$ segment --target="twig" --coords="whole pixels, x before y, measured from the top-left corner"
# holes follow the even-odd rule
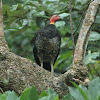
[[[83,20],[82,21],[84,14],[85,16],[85,13],[87,9],[88,8],[90,3],[94,1],[95,0],[91,1],[90,1],[86,7],[83,12],[80,20],[78,24],[76,29],[73,34],[75,34],[79,28],[80,25]]]
[[[72,11],[71,4],[71,0],[69,0],[69,7],[70,19],[70,24],[71,32],[72,40],[73,52],[73,58],[74,56],[74,49],[75,51],[74,40],[73,29],[72,16]]]
[[[38,0],[38,3],[41,4],[41,2],[42,1]]]
[[[3,36],[4,36],[3,25],[3,21],[2,8],[2,0],[0,0],[0,37]]]
[[[82,20],[86,10],[85,8],[84,14],[83,12],[80,20],[78,24],[76,29],[73,34],[75,34],[79,28],[80,25],[83,20]]]
[[[4,92],[0,86],[0,91],[1,91],[3,95],[4,93]]]

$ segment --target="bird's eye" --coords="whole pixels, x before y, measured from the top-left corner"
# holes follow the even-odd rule
[[[57,16],[58,15],[54,16],[57,17]]]

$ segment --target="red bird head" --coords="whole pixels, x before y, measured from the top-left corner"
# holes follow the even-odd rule
[[[56,15],[53,15],[50,20],[50,24],[53,24],[57,21],[61,20],[60,16]]]

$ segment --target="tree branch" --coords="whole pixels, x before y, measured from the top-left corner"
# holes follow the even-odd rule
[[[74,56],[73,64],[71,68],[63,75],[65,75],[65,79],[67,84],[70,84],[69,81],[73,81],[74,79],[75,83],[77,79],[81,80],[82,81],[81,83],[85,82],[83,83],[85,83],[89,82],[87,70],[85,66],[84,60],[85,58],[85,54],[89,38],[90,34],[89,30],[90,30],[91,27],[94,22],[96,14],[97,14],[97,10],[98,10],[100,4],[100,0],[93,0],[95,1],[91,2],[89,6],[84,20],[81,28],[80,31],[76,46]],[[79,84],[79,81],[78,82]]]
[[[0,36],[4,36],[3,25],[3,21],[2,8],[2,0],[0,0]]]
[[[71,0],[69,0],[69,7],[70,19],[70,24],[71,32],[72,40],[73,52],[73,58],[74,56],[74,48],[75,50],[74,40],[73,29],[72,16],[72,11],[71,4]]]
[[[84,63],[85,55],[88,42],[89,36],[90,36],[90,32],[89,31],[94,22],[95,17],[98,9],[99,8],[100,0],[93,0],[95,1],[91,2],[88,9],[84,20],[81,28],[79,36],[77,42],[75,51],[74,60],[74,64],[77,63],[85,64]]]
[[[80,25],[85,14],[85,12],[89,6],[89,4],[93,1],[90,1],[82,13],[81,18],[78,24],[76,29],[73,34],[75,34],[79,28]]]

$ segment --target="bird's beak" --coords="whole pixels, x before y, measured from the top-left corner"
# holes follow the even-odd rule
[[[58,20],[60,21],[63,20],[60,16]]]
[[[56,18],[55,22],[58,21],[62,21],[63,19],[59,16],[57,16],[57,20]]]

